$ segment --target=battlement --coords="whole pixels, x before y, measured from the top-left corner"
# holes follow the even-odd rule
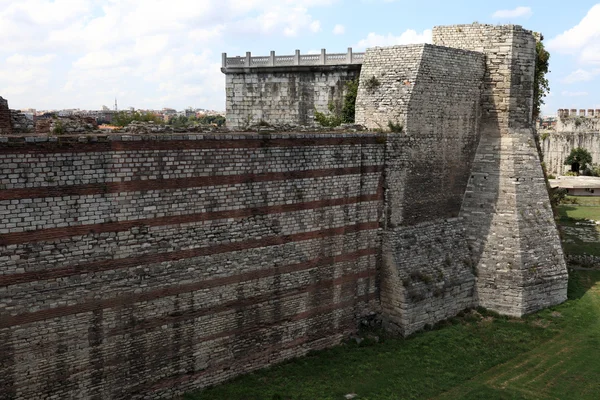
[[[584,109],[559,109],[557,113],[559,118],[580,117],[596,118],[600,118],[600,109],[588,109],[587,111]]]
[[[284,55],[276,56],[275,51],[271,51],[269,56],[252,56],[250,52],[246,52],[246,56],[227,57],[227,53],[222,53],[222,70],[225,74],[228,68],[262,68],[275,67],[308,66],[351,65],[361,65],[363,61],[365,53],[353,53],[352,48],[348,48],[347,53],[339,53],[327,54],[326,49],[321,49],[320,54],[300,54],[300,50],[295,50],[295,55]]]

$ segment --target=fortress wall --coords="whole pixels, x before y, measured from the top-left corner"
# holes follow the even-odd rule
[[[381,303],[387,329],[407,335],[423,329],[427,325],[433,325],[438,322],[454,316],[466,309],[477,305],[475,293],[475,278],[463,220],[454,218],[394,229],[387,233],[384,242],[384,256],[382,268]]]
[[[471,24],[467,25],[437,26],[433,28],[433,43],[436,45],[475,51],[486,55],[486,70],[483,82],[484,86],[482,97],[483,123],[497,128],[503,133],[508,133],[508,128],[532,128],[533,98],[533,74],[535,67],[535,39],[531,32],[516,25],[493,25]]]
[[[403,132],[396,135],[401,143],[396,150],[389,152],[400,164],[389,171],[397,175],[390,179],[389,196],[392,223],[398,225],[411,225],[431,220],[458,216],[472,161],[479,138],[481,80],[484,73],[484,58],[481,54],[429,45],[412,45],[367,49],[362,69],[356,107],[357,122],[373,129],[379,128],[388,129],[388,122],[403,124]],[[376,86],[369,83],[373,78],[379,82]]]
[[[372,127],[387,127],[388,121],[403,124],[403,133],[389,133],[388,138],[386,181],[386,204],[388,229],[384,236],[384,260],[382,268],[382,307],[388,327],[406,335],[453,315],[474,304],[474,278],[463,223],[457,219],[479,138],[481,81],[484,73],[484,56],[473,52],[427,45],[367,49],[363,63],[357,101],[357,122]],[[381,83],[375,87],[368,83],[374,77]]]
[[[11,112],[8,106],[8,101],[0,96],[0,135],[12,134],[12,122]]]
[[[337,110],[341,110],[346,89],[346,83],[358,77],[360,70],[360,64],[353,65],[321,66],[300,66],[292,67],[231,69],[226,69],[226,111],[227,127],[234,129],[242,129],[250,125],[255,125],[263,121],[269,124],[278,125],[288,124],[294,126],[303,125],[314,126],[314,110],[327,114],[331,113],[328,105],[332,104]]]
[[[402,225],[411,225],[441,218],[452,218],[458,216],[475,154],[480,135],[480,101],[483,75],[485,71],[484,58],[481,54],[461,50],[429,45],[425,45],[413,90],[409,103],[405,134],[409,137],[410,153],[405,193],[402,206]]]
[[[0,392],[15,400],[46,397],[102,399],[167,398],[339,342],[343,335],[355,330],[361,318],[379,310],[378,263],[382,201],[381,183],[384,160],[384,141],[374,135],[307,135],[247,135],[99,138],[78,143],[77,138],[4,138],[0,143],[0,213],[3,217],[0,234]]]
[[[548,174],[561,175],[570,170],[570,166],[564,165],[564,162],[569,155],[572,149],[579,147],[584,148],[590,152],[594,164],[600,164],[600,118],[570,117],[562,117],[557,122],[556,131],[550,131],[540,132],[541,145]]]
[[[551,209],[542,168],[533,137],[532,108],[536,39],[532,33],[516,25],[498,26],[474,24],[434,28],[433,39],[436,44],[485,52],[487,73],[484,82],[482,134],[461,211],[466,221],[469,241],[474,251],[474,258],[478,273],[477,293],[479,305],[506,314],[520,316],[566,300],[567,271],[558,233]]]
[[[367,48],[361,71],[356,103],[356,115],[355,122],[370,129],[388,130],[388,121],[405,125],[408,111],[408,104],[413,91],[424,47],[423,45],[413,45],[409,46],[398,46]]]

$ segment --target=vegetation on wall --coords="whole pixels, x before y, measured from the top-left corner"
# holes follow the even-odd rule
[[[177,127],[185,127],[189,125],[198,125],[196,124],[205,125],[210,125],[223,126],[226,122],[225,118],[221,115],[212,115],[199,117],[193,116],[188,117],[181,115],[173,117],[168,121],[168,125],[171,125]]]
[[[546,75],[549,71],[549,64],[550,54],[545,48],[543,42],[543,36],[540,36],[540,40],[536,43],[536,64],[534,80],[534,103],[533,116],[534,120],[537,119],[541,111],[541,107],[544,103],[544,97],[550,92],[549,83]]]
[[[314,115],[315,120],[323,127],[333,127],[341,125],[343,123],[351,124],[355,122],[355,112],[356,100],[359,82],[357,78],[345,83],[346,94],[344,96],[342,106],[340,110],[334,103],[329,103],[328,107],[329,109],[329,115],[315,110]]]
[[[365,81],[365,85],[366,89],[372,91],[378,88],[381,84],[379,80],[374,76],[371,76],[370,78]]]
[[[402,123],[396,123],[390,120],[388,122],[388,127],[390,131],[390,132],[397,133],[402,133],[404,128],[403,127]]]
[[[344,100],[342,110],[342,123],[355,123],[355,111],[357,94],[358,90],[359,82],[358,78],[353,80],[346,83],[346,95],[344,96]]]

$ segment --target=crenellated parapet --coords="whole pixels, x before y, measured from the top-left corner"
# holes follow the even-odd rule
[[[585,109],[559,109],[557,112],[558,117],[562,119],[566,118],[581,117],[596,118],[600,118],[600,109]]]

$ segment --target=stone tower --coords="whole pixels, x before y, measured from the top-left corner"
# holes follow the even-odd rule
[[[478,304],[504,314],[520,316],[566,300],[567,272],[559,237],[552,211],[538,152],[535,144],[532,119],[534,78],[536,55],[536,39],[532,32],[515,25],[499,26],[473,24],[433,28],[434,44],[480,52],[486,55],[486,70],[483,83],[481,135],[460,215],[464,218],[478,273],[477,288]]]

